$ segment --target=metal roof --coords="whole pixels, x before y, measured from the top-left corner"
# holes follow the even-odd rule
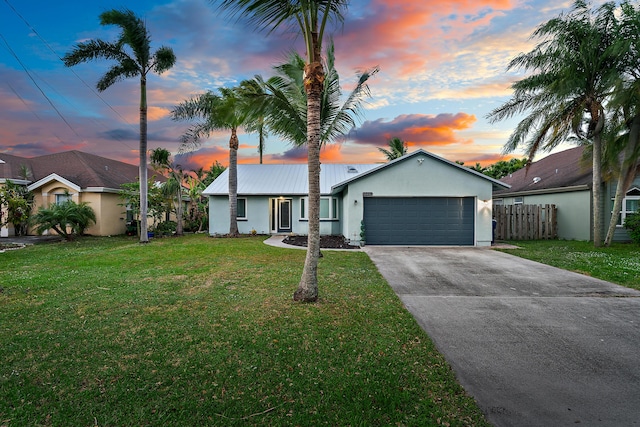
[[[308,195],[308,168],[306,164],[238,164],[238,195]],[[321,194],[330,194],[333,186],[380,166],[380,164],[321,164],[320,185]],[[228,168],[211,184],[204,190],[203,195],[228,195]]]
[[[308,195],[308,169],[306,164],[242,164],[238,166],[238,195]],[[474,170],[452,162],[421,149],[387,163],[369,164],[321,164],[320,186],[321,194],[327,195],[339,192],[346,185],[358,179],[414,157],[418,157],[423,155],[445,163],[466,173],[491,182],[494,189],[510,188],[508,184],[482,174]],[[228,168],[210,185],[204,190],[203,195],[228,195]]]

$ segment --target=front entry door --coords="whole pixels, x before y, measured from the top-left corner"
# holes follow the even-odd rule
[[[292,202],[291,199],[277,199],[278,213],[278,232],[291,232],[292,228],[291,224],[292,222],[292,215],[291,206]]]

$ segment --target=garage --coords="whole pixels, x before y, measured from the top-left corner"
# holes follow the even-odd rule
[[[475,199],[471,197],[364,197],[364,221],[367,244],[378,245],[440,245],[473,246],[475,241]]]

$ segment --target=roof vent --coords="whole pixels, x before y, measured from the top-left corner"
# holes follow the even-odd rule
[[[5,162],[5,160],[4,162],[1,158],[0,160],[0,164],[4,164]]]
[[[533,179],[533,183],[536,184],[541,181],[541,178],[539,177],[534,177]]]
[[[350,173],[358,173],[358,170],[353,166],[347,166],[347,172]]]

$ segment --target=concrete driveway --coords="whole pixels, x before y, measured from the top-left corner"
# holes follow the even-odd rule
[[[461,384],[477,401],[491,423],[497,426],[623,426],[640,425],[640,292],[488,249],[415,247],[410,248],[367,246],[365,250],[405,305],[452,366]]]

